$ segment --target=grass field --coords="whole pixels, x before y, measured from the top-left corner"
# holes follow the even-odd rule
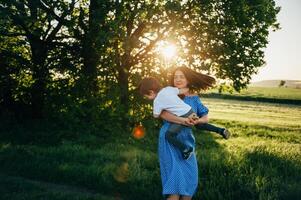
[[[261,97],[273,98],[282,99],[296,99],[301,100],[301,89],[292,88],[278,87],[271,88],[263,87],[248,87],[247,89],[243,90],[239,93],[236,93],[236,95],[244,96]]]
[[[218,125],[227,127],[232,133],[232,137],[228,140],[224,140],[219,136],[213,133],[194,131],[197,142],[197,156],[199,167],[199,187],[194,199],[210,200],[255,199],[269,200],[282,199],[301,199],[301,106],[285,104],[279,104],[245,101],[203,98],[203,103],[209,107],[211,122]],[[161,185],[157,152],[157,146],[158,128],[148,129],[145,138],[138,140],[134,139],[129,133],[121,133],[123,137],[113,137],[107,140],[93,136],[84,134],[80,140],[63,142],[55,146],[30,144],[25,145],[6,142],[0,142],[0,199],[14,200],[29,199],[127,199],[162,199],[161,192]]]
[[[227,96],[228,95],[233,98],[238,97],[238,99],[244,99],[248,98],[251,100],[258,99],[262,100],[269,99],[273,102],[277,102],[277,100],[280,102],[284,102],[285,104],[285,100],[292,101],[301,101],[301,89],[280,87],[282,88],[276,87],[254,87],[251,86],[246,89],[243,89],[240,93],[236,92],[235,92],[231,94],[227,92],[223,92],[223,95]],[[218,90],[217,89],[213,89],[208,91],[208,93],[214,94],[218,94]],[[301,105],[301,103],[298,104]]]

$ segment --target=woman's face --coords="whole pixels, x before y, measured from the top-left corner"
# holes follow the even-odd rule
[[[185,88],[187,87],[188,83],[188,82],[183,72],[179,70],[177,70],[176,72],[175,70],[174,77],[174,86],[180,89]]]

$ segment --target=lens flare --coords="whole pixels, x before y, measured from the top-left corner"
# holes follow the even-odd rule
[[[114,178],[116,181],[124,183],[127,182],[127,181],[129,177],[129,164],[126,162],[125,162],[121,164],[116,170],[113,176],[114,176]]]
[[[145,130],[142,124],[139,124],[135,126],[133,130],[133,134],[132,132],[133,137],[137,139],[141,139],[141,138],[145,137]]]

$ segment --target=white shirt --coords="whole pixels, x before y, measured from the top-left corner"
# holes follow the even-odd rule
[[[168,86],[160,90],[154,100],[153,105],[153,113],[154,117],[159,117],[160,113],[161,115],[162,110],[165,110],[169,112],[178,116],[182,116],[190,111],[191,107],[187,104],[178,96],[179,92],[179,88],[173,87]]]

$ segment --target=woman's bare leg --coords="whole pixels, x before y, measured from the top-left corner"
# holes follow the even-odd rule
[[[168,200],[179,200],[180,199],[179,195],[169,195],[167,199]]]

